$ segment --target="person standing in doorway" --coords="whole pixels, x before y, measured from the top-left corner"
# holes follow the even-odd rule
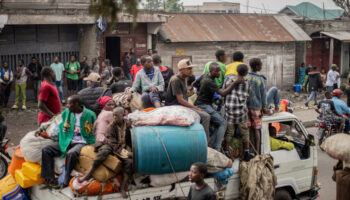
[[[130,52],[129,55],[130,53],[130,58],[131,66],[135,65],[136,63],[136,58],[135,49],[134,48],[130,48]]]
[[[313,97],[314,99],[314,105],[317,105],[317,91],[322,89],[323,87],[323,85],[320,74],[317,70],[317,66],[313,66],[312,71],[308,73],[308,78],[306,82],[306,84],[309,83],[309,88],[310,94],[306,101],[305,106],[308,107],[310,102]]]
[[[55,74],[51,67],[44,67],[41,72],[41,76],[43,80],[39,93],[39,99],[38,106],[40,110],[39,114],[38,115],[38,124],[41,124],[48,121],[53,117],[61,112],[61,104],[58,92],[54,85],[56,78]]]
[[[41,79],[41,75],[40,75],[42,68],[42,66],[35,57],[32,57],[32,62],[28,65],[28,69],[30,70],[33,75],[31,76],[31,80],[33,83],[33,93],[35,101],[36,103],[37,101],[38,95],[38,91],[40,87]]]
[[[3,62],[3,67],[1,68],[0,77],[1,88],[0,99],[0,106],[3,106],[5,109],[7,106],[9,97],[10,97],[12,83],[14,79],[14,75],[11,69],[9,68],[7,60]]]
[[[12,108],[14,109],[18,109],[18,105],[20,94],[22,94],[22,108],[23,110],[27,109],[26,104],[26,89],[28,76],[32,77],[32,74],[30,70],[24,66],[24,62],[23,60],[19,60],[17,69],[15,73],[16,80],[15,83],[15,90],[16,94],[14,106],[13,104]]]
[[[59,94],[60,99],[62,103],[66,103],[65,102],[63,94],[63,73],[65,70],[64,65],[60,62],[59,61],[59,57],[57,56],[54,57],[54,62],[52,63],[50,67],[51,67],[55,74],[55,76],[56,78],[54,83],[57,90]]]
[[[78,91],[82,90],[82,89],[86,88],[86,81],[82,80],[85,78],[89,75],[90,71],[90,67],[87,62],[87,59],[89,59],[85,56],[83,56],[81,61],[80,64],[80,71],[78,83]]]
[[[136,65],[135,63],[131,68],[130,73],[131,71],[132,81],[133,81],[135,80],[137,72],[142,69],[143,69],[143,66],[141,64],[141,59],[138,58],[136,61]]]
[[[78,81],[80,72],[80,66],[79,62],[76,61],[76,57],[75,55],[71,55],[70,57],[70,61],[66,63],[67,82],[68,88],[68,97],[74,94],[77,94],[78,85]]]
[[[129,52],[125,52],[124,54],[123,61],[123,69],[125,77],[129,79],[130,80],[132,80],[130,73],[131,65]]]
[[[329,92],[333,92],[334,88],[334,84],[338,83],[337,82],[338,77],[339,78],[337,75],[336,70],[337,66],[336,64],[332,64],[331,66],[331,70],[329,70],[327,74],[327,78],[326,83],[328,93]]]

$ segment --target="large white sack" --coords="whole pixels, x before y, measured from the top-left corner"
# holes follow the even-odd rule
[[[147,125],[152,126],[159,125],[182,126],[189,126],[194,123],[200,123],[200,117],[196,112],[189,108],[183,106],[179,106],[175,105],[176,106],[168,106],[157,108],[153,110],[148,112],[136,111],[128,115],[128,119],[131,119],[135,126],[145,126]]]
[[[325,140],[321,146],[321,148],[327,152],[329,156],[336,159],[348,162],[350,162],[350,135],[345,134],[341,133],[339,133],[329,137]]]
[[[219,172],[225,169],[228,165],[230,161],[230,159],[222,153],[213,149],[209,147],[208,146],[207,160],[206,164],[208,171],[208,173],[214,173]]]
[[[31,162],[38,163],[40,164],[41,163],[42,153],[42,148],[46,146],[54,143],[54,141],[50,139],[46,139],[39,136],[37,138],[35,135],[35,131],[32,131],[28,133],[21,139],[20,144],[20,148],[25,160]]]
[[[158,175],[150,175],[150,185],[154,187],[160,187],[170,185],[177,182],[177,181],[181,181],[183,179],[188,176],[189,172],[177,172],[176,175],[174,173]],[[177,178],[175,177],[177,176]]]

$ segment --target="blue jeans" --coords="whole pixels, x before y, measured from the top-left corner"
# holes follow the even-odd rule
[[[211,123],[212,123],[217,126],[212,137],[210,139],[208,146],[213,148],[220,152],[221,148],[221,145],[226,131],[227,125],[227,123],[225,119],[216,111],[215,111],[211,105],[197,105],[198,107],[202,109],[209,114],[211,118],[210,119]]]
[[[59,81],[55,81],[55,86],[58,91],[61,102],[63,99],[63,89],[62,84],[63,86],[62,81],[63,80]]]
[[[160,93],[162,92],[143,92],[141,98],[141,99],[143,103],[145,108],[154,107],[155,103],[157,102],[161,102],[161,100]]]
[[[332,93],[333,89],[333,86],[327,86],[327,91],[331,93]]]
[[[132,77],[130,73],[126,73],[128,74],[125,74],[125,77],[130,80],[132,80]]]
[[[313,92],[312,90],[308,98],[307,99],[306,103],[309,103],[310,102],[312,98],[314,98],[314,102],[316,106],[317,104],[317,90],[314,90]]]
[[[349,134],[350,134],[350,126],[349,119],[347,118],[345,118],[345,122],[344,133]]]
[[[277,87],[272,87],[268,90],[267,95],[267,107],[269,107],[273,100],[273,102],[275,107],[279,107],[280,101],[279,91]]]

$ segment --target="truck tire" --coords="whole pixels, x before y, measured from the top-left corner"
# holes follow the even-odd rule
[[[293,200],[292,196],[291,195],[288,190],[284,189],[279,189],[277,190],[276,191],[275,196],[275,200]]]

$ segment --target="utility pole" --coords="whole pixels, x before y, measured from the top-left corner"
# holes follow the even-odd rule
[[[247,14],[249,11],[249,0],[247,0],[246,11]]]

